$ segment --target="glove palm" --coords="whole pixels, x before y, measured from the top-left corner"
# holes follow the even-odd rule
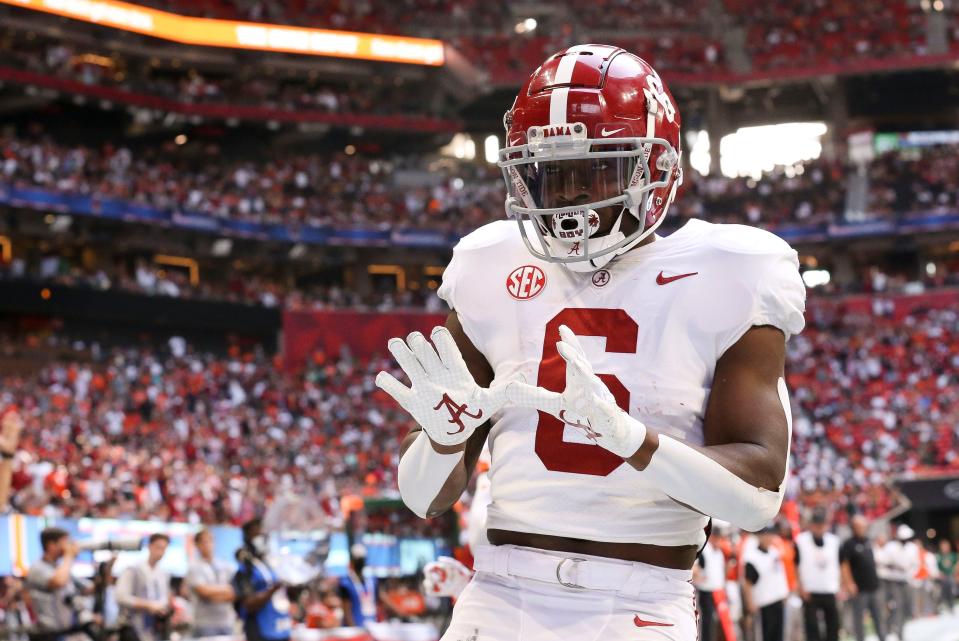
[[[411,382],[411,387],[407,387],[388,372],[382,371],[377,374],[375,384],[389,395],[415,419],[433,442],[443,446],[456,446],[465,442],[477,428],[503,407],[506,401],[505,386],[495,384],[489,388],[482,388],[476,383],[459,351],[451,334],[445,327],[435,327],[431,334],[432,346],[419,331],[411,333],[406,340],[394,338],[388,342],[388,348]]]

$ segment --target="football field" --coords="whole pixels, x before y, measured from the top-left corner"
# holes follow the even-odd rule
[[[917,619],[907,624],[905,630],[905,641],[959,641],[959,615],[955,614],[934,617],[928,617]],[[874,634],[866,638],[870,641],[879,641]]]

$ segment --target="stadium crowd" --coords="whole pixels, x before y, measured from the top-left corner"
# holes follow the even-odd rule
[[[726,59],[722,39],[706,37],[699,34],[718,34],[717,25],[728,31],[745,29],[745,52],[754,71],[772,71],[786,68],[813,67],[928,55],[927,19],[936,12],[954,13],[953,0],[920,2],[871,0],[864,2],[843,1],[783,2],[758,15],[753,4],[745,0],[725,0],[718,5],[704,0],[680,4],[650,1],[603,0],[538,16],[541,26],[520,35],[514,33],[516,24],[524,17],[510,10],[508,1],[484,2],[482,11],[476,10],[476,2],[405,0],[384,7],[370,3],[318,2],[303,1],[281,4],[242,0],[206,0],[198,3],[181,0],[155,0],[149,4],[192,15],[441,38],[450,42],[486,67],[495,80],[514,71],[514,61],[521,60],[523,70],[539,63],[544,55],[572,41],[609,41],[609,33],[627,31],[637,36],[622,44],[655,61],[658,67],[696,75],[712,71]],[[959,27],[948,31],[950,47],[959,44]]]
[[[793,450],[796,490],[808,505],[841,506],[845,511],[879,515],[893,505],[885,484],[890,477],[927,468],[959,470],[959,349],[959,316],[954,309],[924,309],[899,319],[892,315],[892,305],[878,297],[870,314],[855,314],[819,306],[803,333],[790,342],[787,370],[795,417]]]
[[[383,291],[376,289],[365,295],[355,290],[336,285],[294,284],[288,279],[253,273],[234,273],[226,280],[203,279],[193,284],[185,272],[149,264],[146,260],[120,261],[88,267],[65,252],[50,251],[40,256],[15,256],[7,263],[0,262],[0,280],[23,281],[37,284],[87,288],[99,291],[119,291],[154,296],[234,303],[292,310],[350,309],[360,311],[388,312],[402,309],[432,312],[440,311],[444,306],[433,290],[427,288],[398,291],[394,288]]]
[[[940,145],[922,150],[910,150],[902,152],[891,151],[880,155],[869,166],[870,185],[868,211],[872,216],[891,218],[902,212],[914,212],[918,214],[955,214],[959,196],[959,159],[954,146]]]
[[[144,517],[210,522],[237,522],[252,515],[254,496],[267,496],[292,485],[326,495],[396,493],[396,443],[410,426],[408,417],[372,387],[371,373],[396,366],[390,359],[314,353],[299,375],[283,374],[278,359],[258,350],[233,349],[229,355],[219,356],[191,348],[178,338],[161,348],[86,346],[67,357],[62,354],[37,371],[6,372],[0,380],[4,402],[22,406],[26,427],[14,474],[14,506],[27,513],[70,516]],[[887,305],[879,301],[870,314],[853,314],[817,306],[806,331],[790,343],[787,366],[795,416],[793,460],[795,485],[790,492],[804,504],[841,506],[846,511],[877,515],[892,506],[885,484],[890,476],[927,468],[959,469],[959,379],[959,315],[953,310],[918,309],[901,320],[891,316]],[[2,349],[7,358],[47,347],[48,338],[27,343],[6,339]]]
[[[851,0],[819,0],[813,1],[791,0],[779,3],[758,15],[754,4],[746,0],[725,0],[725,5],[737,23],[747,25],[746,48],[754,70],[768,70],[794,68],[799,60],[806,67],[845,64],[865,61],[926,55],[928,51],[926,40],[926,15],[917,3],[905,0],[856,2]]]
[[[748,177],[732,178],[721,175],[691,176],[670,212],[677,213],[679,222],[691,218],[703,218],[716,223],[743,223],[770,229],[780,226],[829,224],[840,221],[844,210],[846,167],[842,162],[820,159],[792,167],[780,167],[757,180]]]
[[[744,31],[743,53],[753,72],[771,72],[912,58],[931,54],[927,40],[930,16],[938,13],[954,16],[953,0],[895,1],[783,2],[758,16],[748,0],[726,0],[718,4],[700,0],[680,5],[650,1],[606,0],[538,15],[539,27],[517,34],[517,24],[524,21],[504,0],[483,3],[482,12],[475,9],[477,3],[415,0],[382,4],[307,1],[284,3],[238,0],[189,2],[182,0],[156,0],[145,3],[185,14],[357,31],[442,38],[496,84],[516,84],[549,54],[573,42],[600,41],[620,45],[643,56],[663,73],[697,77],[729,70],[729,42],[721,33]],[[392,86],[339,88],[312,82],[244,78],[242,71],[234,77],[205,78],[196,73],[166,69],[163,73],[149,65],[127,64],[116,54],[76,56],[69,46],[41,47],[40,40],[26,47],[7,38],[7,47],[0,41],[6,63],[91,83],[112,85],[193,102],[238,102],[355,113],[435,113],[439,105],[422,102],[420,94]],[[948,47],[959,50],[959,25],[947,28]]]
[[[223,150],[212,143],[184,154],[173,141],[162,147],[135,150],[107,143],[99,147],[60,144],[41,132],[25,138],[6,132],[0,134],[0,182],[19,187],[36,187],[60,193],[119,199],[165,211],[181,211],[234,220],[301,226],[335,226],[343,228],[382,228],[399,227],[426,228],[442,232],[464,233],[503,214],[502,179],[495,168],[451,163],[422,167],[420,159],[380,160],[342,152],[306,155],[266,154],[257,160],[224,161]],[[432,187],[395,185],[395,171],[406,168],[405,161],[414,169],[431,173]]]
[[[283,376],[276,359],[258,350],[221,356],[195,351],[175,337],[163,349],[105,348],[95,344],[75,350],[75,359],[54,362],[33,373],[4,373],[2,383],[4,404],[17,403],[25,423],[13,479],[15,507],[25,513],[67,517],[102,516],[238,523],[250,517],[264,499],[289,486],[320,497],[379,493],[395,486],[396,445],[409,424],[381,403],[369,404],[372,374],[386,365],[384,358],[361,359],[314,354],[307,369],[298,377]],[[9,360],[28,351],[52,348],[46,341],[25,345],[5,339],[2,352]]]
[[[138,149],[105,144],[100,147],[62,144],[41,130],[26,133],[0,132],[0,183],[18,187],[35,187],[55,192],[124,200],[166,211],[196,213],[224,219],[298,226],[331,226],[355,228],[423,228],[461,235],[502,215],[503,181],[496,167],[450,161],[429,163],[422,157],[380,159],[339,152],[293,155],[265,154],[257,160],[236,159],[225,162],[219,145],[197,143],[188,153],[172,142],[158,147]],[[671,223],[699,216],[717,222],[741,222],[773,229],[781,225],[834,223],[843,220],[846,168],[843,163],[822,159],[765,174],[761,179],[690,175],[677,199]],[[887,152],[870,165],[871,191],[867,218],[949,209],[955,203],[955,157],[953,145],[912,152]],[[400,176],[409,172],[428,176],[432,186],[404,185]]]
[[[104,47],[72,45],[59,40],[42,39],[33,34],[28,38],[17,32],[11,32],[0,38],[0,59],[6,67],[77,81],[87,85],[107,86],[187,104],[241,105],[283,110],[382,115],[393,114],[436,115],[442,103],[423,100],[422,94],[405,85],[401,77],[385,82],[381,75],[374,75],[371,82],[329,83],[305,72],[269,73],[254,66],[242,66],[228,73],[202,73],[196,69],[151,58],[132,58]]]

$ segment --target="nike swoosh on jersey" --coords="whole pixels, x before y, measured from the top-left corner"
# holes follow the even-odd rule
[[[689,273],[672,276],[665,276],[662,270],[657,276],[656,283],[661,286],[665,285],[680,279],[690,277],[698,274],[698,272]]]
[[[607,131],[604,127],[600,132],[603,137],[609,136],[622,131],[626,128],[624,127],[625,128],[614,129],[616,130]]]
[[[644,620],[637,614],[634,618],[634,624],[638,627],[672,627],[674,624],[669,623],[649,621]]]

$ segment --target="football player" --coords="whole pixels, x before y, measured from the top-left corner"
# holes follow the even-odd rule
[[[420,333],[389,341],[389,348],[409,379],[411,388],[382,371],[375,381],[419,423],[402,444],[397,483],[405,503],[423,518],[445,512],[463,492],[481,448],[488,441],[492,456],[486,544],[475,549],[475,576],[459,598],[445,640],[536,641],[579,639],[694,641],[697,633],[691,568],[706,539],[710,516],[749,530],[760,530],[780,509],[788,467],[791,418],[784,378],[785,342],[803,329],[805,296],[795,251],[774,235],[754,228],[693,220],[667,237],[655,235],[682,180],[680,116],[669,90],[647,62],[617,47],[581,44],[552,55],[530,76],[505,116],[506,146],[498,153],[507,188],[507,220],[491,223],[460,240],[438,293],[452,308],[445,327],[432,330],[432,344]]]

